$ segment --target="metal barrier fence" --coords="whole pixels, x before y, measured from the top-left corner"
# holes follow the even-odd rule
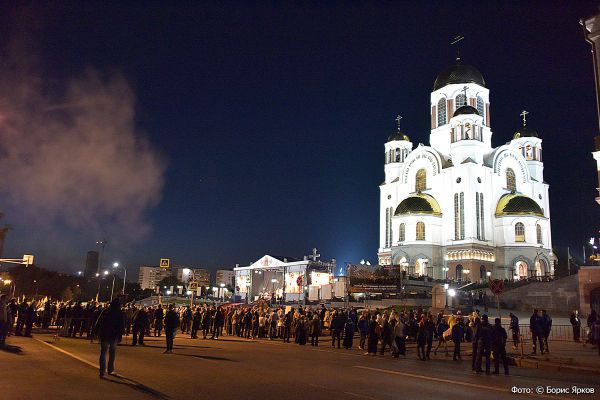
[[[547,340],[560,341],[573,341],[573,329],[571,325],[553,325],[549,336]],[[531,332],[529,324],[520,324],[519,327],[520,331],[521,339],[526,342],[531,342]],[[582,341],[586,338],[585,334],[587,327],[581,325],[580,330],[580,337]],[[512,337],[512,333],[509,329],[509,324],[503,324],[503,326],[506,330],[510,341]]]

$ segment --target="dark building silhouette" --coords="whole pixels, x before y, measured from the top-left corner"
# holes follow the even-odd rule
[[[85,277],[88,278],[94,277],[97,271],[98,271],[99,263],[99,253],[96,251],[88,251],[87,253],[85,270],[84,273]]]

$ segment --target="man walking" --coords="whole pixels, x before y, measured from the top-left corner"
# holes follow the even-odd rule
[[[108,375],[114,374],[114,364],[115,360],[117,343],[121,341],[122,336],[124,332],[124,317],[121,308],[121,303],[119,298],[115,298],[110,304],[111,305],[100,314],[95,324],[95,331],[100,340],[99,374],[100,378],[104,377],[106,369],[106,353],[109,352],[108,369]]]
[[[137,344],[144,346],[144,335],[146,331],[146,328],[149,323],[148,315],[145,309],[141,307],[133,316],[133,335],[132,346],[136,346]]]
[[[180,319],[178,315],[174,310],[173,304],[169,304],[167,312],[164,319],[166,339],[166,349],[164,354],[171,354],[173,349],[174,338],[177,328],[180,323]]]
[[[452,326],[451,335],[454,346],[453,361],[462,360],[461,353],[460,344],[464,339],[465,333],[465,329],[462,317],[458,317],[458,321]]]

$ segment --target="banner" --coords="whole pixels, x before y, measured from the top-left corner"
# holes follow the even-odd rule
[[[400,271],[398,266],[385,266],[349,265],[347,271],[349,282],[349,289],[351,293],[397,293],[400,283]]]

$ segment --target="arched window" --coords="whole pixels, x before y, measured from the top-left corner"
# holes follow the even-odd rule
[[[424,169],[419,169],[416,174],[415,187],[415,191],[417,192],[421,192],[425,190],[426,190],[426,170]]]
[[[507,168],[506,171],[506,185],[508,190],[512,191],[516,191],[516,177],[514,172],[511,168]]]
[[[456,104],[456,108],[458,109],[458,108],[467,104],[467,100],[465,95],[461,93],[462,94],[457,95],[455,100]]]
[[[483,99],[479,96],[477,97],[477,101],[476,103],[477,107],[476,107],[479,114],[479,115],[483,117],[484,115],[484,103]],[[484,120],[485,122],[485,119]]]
[[[446,100],[447,99],[443,98],[438,101],[437,112],[437,125],[438,127],[442,125],[446,124],[447,119],[446,108]]]
[[[480,268],[480,279],[482,280],[486,279],[486,269],[484,265],[481,265]]]
[[[416,240],[425,240],[425,224],[422,222],[418,222],[416,225]]]
[[[458,281],[462,281],[463,270],[463,266],[459,264],[459,265],[456,266],[455,276],[455,280]]]
[[[405,223],[401,223],[399,229],[399,240],[400,242],[404,242],[405,240]]]
[[[543,244],[542,233],[542,229],[540,225],[538,224],[536,225],[536,229],[537,243],[539,244]]]
[[[525,231],[524,224],[520,222],[519,222],[515,224],[515,242],[525,242]]]
[[[395,161],[398,162],[402,162],[401,155],[401,150],[400,148],[396,148],[395,155]]]

